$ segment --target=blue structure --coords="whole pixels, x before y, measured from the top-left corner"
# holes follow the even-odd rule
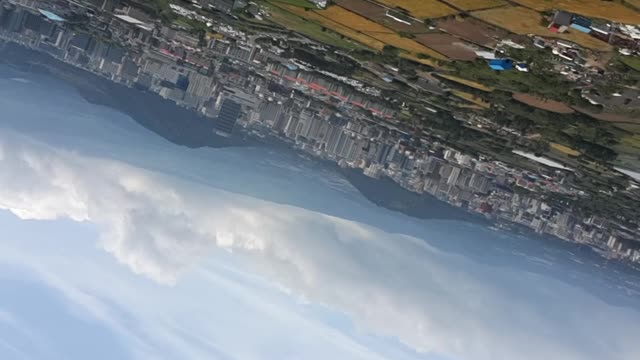
[[[494,59],[489,62],[489,66],[494,70],[503,71],[512,69],[514,65],[513,66],[513,61],[510,59]]]
[[[570,26],[575,29],[582,32],[586,33],[590,33],[591,32],[591,28],[592,22],[590,19],[584,17],[576,16],[573,20],[571,25]]]

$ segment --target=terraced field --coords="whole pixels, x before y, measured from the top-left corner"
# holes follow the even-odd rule
[[[411,15],[418,18],[437,18],[457,14],[457,10],[437,0],[376,0],[380,3],[393,8],[399,8],[405,10]]]
[[[613,51],[612,46],[587,34],[577,31],[571,31],[560,34],[550,31],[546,26],[542,25],[543,21],[543,17],[539,12],[520,6],[507,6],[498,8],[473,12],[472,16],[491,24],[505,29],[516,34],[524,35],[533,34],[548,37],[558,38],[573,42],[587,48],[599,51]]]
[[[516,3],[538,11],[547,11],[555,9],[561,9],[590,17],[599,18],[630,24],[640,24],[640,12],[633,10],[618,2],[611,1],[589,0],[555,0],[551,1],[533,0],[512,0]],[[640,3],[638,0],[632,1]]]

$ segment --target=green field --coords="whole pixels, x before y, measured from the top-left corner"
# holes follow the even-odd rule
[[[270,0],[271,2],[278,3],[288,4],[305,8],[316,8],[316,6],[312,3],[306,0]]]
[[[640,57],[636,56],[620,56],[620,61],[627,66],[637,71],[640,71]]]

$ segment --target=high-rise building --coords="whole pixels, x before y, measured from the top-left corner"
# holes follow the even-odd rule
[[[452,186],[455,185],[461,173],[461,168],[457,167],[453,167],[449,176],[448,175],[447,184]]]
[[[214,125],[217,134],[225,136],[229,136],[232,132],[240,113],[241,108],[240,104],[226,98],[223,103]]]

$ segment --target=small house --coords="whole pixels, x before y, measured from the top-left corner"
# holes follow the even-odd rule
[[[510,59],[494,59],[489,62],[489,64],[490,68],[494,70],[501,71],[509,70],[513,68],[513,61]]]
[[[564,11],[560,10],[555,13],[552,22],[552,24],[558,25],[558,27],[563,26],[568,26],[572,23],[573,16],[571,13]]]

